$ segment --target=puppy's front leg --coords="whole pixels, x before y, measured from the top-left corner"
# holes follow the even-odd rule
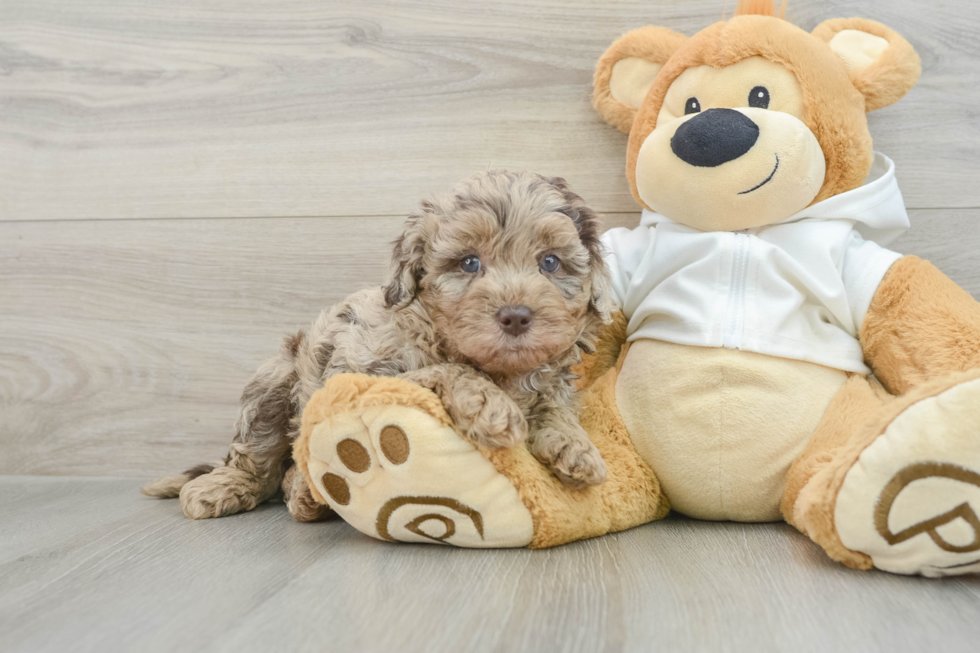
[[[491,448],[510,447],[522,443],[527,435],[527,422],[516,402],[486,376],[467,366],[455,364],[439,364],[404,373],[401,377],[430,389],[438,395],[461,435],[477,443]]]
[[[528,442],[528,449],[538,460],[550,468],[555,475],[565,484],[574,487],[582,487],[598,485],[606,480],[607,470],[605,462],[600,453],[579,423],[575,407],[563,405],[538,407],[531,421]]]

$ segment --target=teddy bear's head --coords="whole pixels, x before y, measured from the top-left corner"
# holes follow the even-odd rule
[[[904,38],[878,22],[857,18],[828,20],[809,33],[776,16],[774,0],[740,0],[735,17],[708,27],[690,38],[661,27],[649,26],[628,33],[615,42],[598,61],[594,81],[594,107],[608,123],[629,134],[626,171],[636,202],[677,222],[705,231],[746,229],[782,221],[811,204],[860,186],[871,168],[873,151],[865,113],[896,102],[913,87],[921,71],[918,55]]]

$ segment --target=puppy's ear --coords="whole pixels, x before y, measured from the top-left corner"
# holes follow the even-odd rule
[[[643,102],[655,78],[666,62],[681,45],[687,40],[686,36],[658,26],[647,26],[627,33],[613,43],[597,62],[593,82],[593,106],[607,123],[626,133],[630,132],[635,114]]]
[[[579,238],[589,253],[591,294],[589,307],[591,312],[597,315],[604,324],[611,323],[611,313],[616,309],[612,296],[611,278],[602,256],[602,245],[600,239],[602,224],[597,214],[585,204],[583,198],[570,190],[565,179],[556,176],[547,181],[562,193],[566,204],[558,210],[571,218],[579,234]]]
[[[385,308],[401,309],[416,298],[420,279],[424,276],[423,259],[425,248],[425,238],[423,232],[423,226],[425,222],[425,211],[429,203],[423,202],[423,213],[410,215],[406,221],[404,231],[394,243],[391,266],[391,280],[383,289]]]
[[[907,40],[883,24],[870,20],[857,18],[827,20],[813,29],[813,34],[827,43],[830,48],[844,62],[853,85],[864,95],[867,112],[895,103],[914,86],[921,73],[920,58]]]
[[[613,299],[613,295],[611,278],[607,267],[602,263],[600,254],[600,265],[591,267],[592,298],[590,302],[590,309],[598,316],[602,323],[607,325],[612,322],[612,315],[617,309]]]

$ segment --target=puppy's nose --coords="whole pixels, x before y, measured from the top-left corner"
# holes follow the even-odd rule
[[[738,158],[750,150],[759,137],[759,127],[747,116],[737,110],[712,108],[705,111],[681,125],[671,139],[671,148],[677,157],[694,167],[714,167]]]
[[[506,306],[499,309],[495,315],[497,321],[503,331],[512,336],[518,336],[528,331],[534,319],[534,313],[527,305],[519,305],[517,306]]]

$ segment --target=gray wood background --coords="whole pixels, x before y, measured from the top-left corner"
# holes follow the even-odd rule
[[[0,651],[507,651],[977,651],[980,577],[930,581],[846,570],[786,524],[703,523],[678,518],[547,551],[477,551],[375,542],[340,522],[299,525],[273,502],[245,515],[199,523],[182,518],[176,501],[156,502],[136,493],[140,480],[217,457],[226,451],[240,389],[260,361],[275,350],[283,333],[305,326],[320,308],[383,278],[389,244],[418,199],[490,164],[565,176],[612,225],[634,225],[638,216],[623,175],[626,137],[601,123],[588,102],[592,67],[604,48],[623,31],[656,22],[690,34],[733,11],[736,0],[401,0],[0,0]],[[976,0],[791,0],[789,17],[808,29],[826,18],[858,14],[878,19],[907,35],[923,57],[923,79],[907,98],[870,118],[877,147],[895,159],[914,227],[895,249],[928,257],[976,296],[980,296],[980,38]]]
[[[282,333],[305,326],[321,308],[358,288],[382,281],[389,243],[418,199],[490,164],[564,176],[613,226],[634,224],[638,216],[623,175],[626,137],[600,122],[588,102],[592,67],[604,48],[622,32],[646,24],[659,23],[690,34],[734,10],[735,0],[562,1],[166,0],[0,0],[0,474],[151,476],[222,455],[230,436],[239,391],[260,360],[275,351]],[[923,56],[924,76],[907,98],[870,118],[877,147],[895,159],[914,227],[895,248],[930,258],[974,295],[980,295],[980,156],[980,19],[973,0],[868,0],[863,2],[793,0],[788,16],[808,30],[826,18],[858,14],[875,18],[905,34]]]

